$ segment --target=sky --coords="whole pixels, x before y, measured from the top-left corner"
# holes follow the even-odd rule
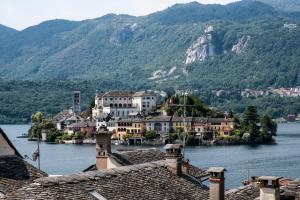
[[[187,3],[194,0],[0,0],[0,24],[19,30],[21,30],[30,26],[35,25],[47,20],[56,19],[81,20],[99,17],[109,13],[126,14],[137,16],[145,15],[157,11],[162,10],[177,3]],[[198,0],[198,2],[205,4],[210,4],[214,3],[221,4],[226,4],[238,0]]]

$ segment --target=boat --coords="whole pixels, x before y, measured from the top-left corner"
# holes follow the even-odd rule
[[[18,138],[28,138],[28,134],[24,133],[22,135],[15,137]]]

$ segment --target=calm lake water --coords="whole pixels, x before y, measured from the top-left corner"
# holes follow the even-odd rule
[[[189,158],[190,162],[196,166],[206,169],[212,166],[221,166],[227,168],[226,177],[226,188],[232,188],[241,186],[242,181],[248,177],[248,171],[251,176],[267,175],[282,176],[292,178],[296,178],[300,177],[300,124],[279,124],[278,129],[278,136],[276,137],[277,145],[241,146],[215,146],[207,147],[203,146],[197,147],[188,147],[186,150],[186,157]],[[79,172],[96,162],[95,161],[95,145],[45,144],[44,142],[41,146],[41,169],[50,174],[67,174]],[[36,148],[36,142],[31,142],[26,139],[19,139],[15,137],[29,130],[29,125],[0,125],[5,132],[22,155],[31,155]],[[128,147],[131,148],[143,148],[141,146],[137,147]],[[29,160],[32,164],[37,165]]]

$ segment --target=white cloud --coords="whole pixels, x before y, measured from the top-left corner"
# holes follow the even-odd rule
[[[46,20],[55,19],[59,19],[80,20],[99,17],[108,13],[127,14],[139,16],[140,15],[145,15],[160,10],[162,10],[176,3],[186,3],[193,0],[25,0],[0,0],[0,23],[17,29],[23,29],[29,26],[34,25]],[[201,3],[218,3],[225,4],[238,0],[197,0]]]

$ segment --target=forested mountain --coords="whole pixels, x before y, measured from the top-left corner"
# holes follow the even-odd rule
[[[15,81],[19,84],[30,82],[38,85],[44,81],[46,85],[40,85],[39,90],[44,91],[48,87],[55,92],[55,81],[64,81],[63,85],[90,80],[89,84],[78,89],[89,91],[89,95],[96,89],[102,90],[124,88],[128,90],[141,89],[158,89],[169,90],[185,88],[203,91],[222,90],[239,92],[243,88],[291,87],[300,85],[299,67],[300,63],[300,28],[292,26],[300,22],[300,13],[291,13],[278,10],[264,3],[244,0],[240,2],[224,5],[205,5],[194,2],[186,4],[177,4],[165,10],[141,17],[110,14],[99,18],[77,22],[62,20],[56,20],[48,21],[21,31],[0,27],[0,72],[2,85],[11,84]],[[12,95],[7,91],[0,91],[0,102],[5,100],[5,105],[10,105],[13,98],[6,99],[5,95]],[[56,106],[57,110],[66,105],[62,103]],[[31,109],[43,109],[42,105]],[[29,110],[23,117],[28,118]],[[48,93],[43,93],[46,101]],[[5,112],[0,107],[0,115]],[[20,91],[13,94],[21,95]],[[55,103],[49,101],[49,106]],[[5,113],[12,109],[6,109]]]
[[[300,1],[298,0],[256,0],[254,1],[259,1],[272,6],[278,10],[280,10],[290,12],[299,12],[300,10]]]
[[[0,24],[0,40],[6,38],[11,37],[14,33],[18,32],[17,30],[10,28]]]

